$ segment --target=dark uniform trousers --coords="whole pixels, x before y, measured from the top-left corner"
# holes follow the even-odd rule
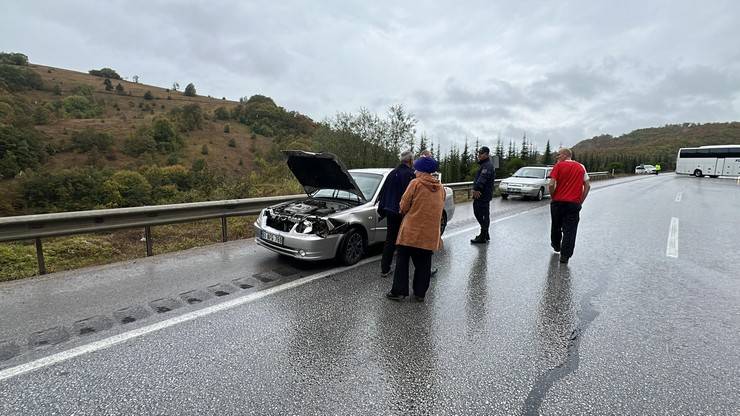
[[[381,272],[386,273],[390,271],[394,253],[396,249],[396,242],[402,219],[400,214],[393,213],[386,211],[387,226],[386,237],[383,250],[381,262]]]
[[[574,250],[579,219],[579,213],[581,209],[581,204],[570,202],[553,201],[551,204],[551,244],[554,249],[559,249],[562,257],[568,258],[573,255]]]
[[[482,198],[478,198],[473,201],[473,207],[474,215],[476,219],[480,225],[481,229],[481,233],[484,237],[488,237],[488,232],[490,224],[490,200],[483,200]]]
[[[426,292],[429,288],[431,275],[431,263],[433,251],[409,246],[397,245],[396,265],[393,284],[391,292],[396,295],[409,296],[409,259],[413,260],[414,268],[413,291],[415,296],[424,297]]]

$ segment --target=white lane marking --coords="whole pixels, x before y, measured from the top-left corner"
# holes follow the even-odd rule
[[[668,238],[667,242],[666,255],[667,257],[678,258],[678,246],[679,224],[679,219],[672,216],[670,225]]]
[[[126,332],[85,345],[61,352],[27,363],[0,371],[0,381],[67,360],[82,355],[104,349],[123,342],[182,323],[257,300],[273,294],[303,285],[322,278],[367,264],[377,260],[380,256],[374,256],[363,260],[354,265],[326,271],[302,278],[277,286],[253,293],[219,304],[211,306]]]
[[[680,202],[682,199],[682,192],[678,192],[675,198],[675,202]]]

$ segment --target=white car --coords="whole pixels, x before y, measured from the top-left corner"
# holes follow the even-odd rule
[[[654,165],[642,164],[638,165],[635,169],[635,174],[654,174],[656,173],[656,169]]]
[[[289,167],[306,192],[307,198],[275,205],[263,210],[254,224],[256,244],[282,255],[310,261],[336,258],[343,264],[350,265],[359,261],[364,255],[368,246],[386,241],[386,219],[379,219],[376,211],[382,185],[392,169],[388,168],[347,170],[334,154],[297,151],[284,151]],[[440,226],[442,234],[448,221],[452,219],[455,210],[452,189],[445,186],[445,204]]]
[[[552,167],[545,167],[530,166],[523,167],[518,170],[510,177],[503,179],[499,185],[499,189],[501,194],[502,199],[507,199],[509,195],[518,195],[524,197],[531,197],[537,200],[542,200],[544,196],[549,195],[548,184]]]

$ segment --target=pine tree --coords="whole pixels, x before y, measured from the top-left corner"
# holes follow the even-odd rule
[[[544,165],[548,165],[552,164],[553,160],[551,152],[550,142],[551,141],[547,140],[546,145],[543,156],[542,162]]]
[[[517,157],[517,154],[515,149],[514,144],[512,140],[510,140],[509,145],[507,156],[507,160],[510,160]]]
[[[529,152],[527,140],[526,135],[526,133],[525,133],[522,140],[522,144],[520,154],[520,158],[526,162],[529,158]]]

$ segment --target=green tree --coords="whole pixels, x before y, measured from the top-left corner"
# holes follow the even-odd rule
[[[202,129],[203,117],[203,113],[201,107],[197,104],[189,104],[182,107],[175,107],[170,113],[175,120],[180,130],[186,132]]]
[[[184,95],[193,97],[196,96],[196,91],[195,87],[193,83],[189,83],[186,87],[184,91]]]
[[[21,66],[4,64],[0,64],[0,88],[4,88],[12,92],[22,91],[32,89],[41,89],[43,86],[43,82],[39,74],[25,67]]]
[[[63,108],[66,114],[74,118],[82,119],[87,118],[93,118],[98,116],[102,113],[102,109],[90,98],[80,95],[73,95],[64,98],[63,103]]]
[[[146,100],[153,100],[154,98],[153,93],[152,95],[151,91],[147,90],[144,95],[143,98]]]
[[[553,155],[551,149],[550,142],[551,141],[547,140],[545,150],[544,150],[542,163],[546,165],[549,165],[553,163]]]
[[[228,142],[228,146],[231,147],[236,147],[236,142],[234,138],[231,138]]]
[[[227,120],[231,118],[229,112],[226,108],[221,106],[221,107],[216,108],[214,112],[215,118],[218,120]]]
[[[116,93],[120,95],[123,95],[124,93],[124,88],[121,83],[118,83],[115,88]]]
[[[89,74],[95,76],[120,80],[122,79],[118,73],[114,70],[110,68],[103,68],[99,70],[94,69],[89,71]]]
[[[201,150],[201,154],[206,155],[208,155],[209,151],[208,146],[205,144],[203,144]]]
[[[230,133],[230,125],[231,124],[227,123],[225,124],[223,129],[224,133]]]
[[[12,65],[27,66],[29,62],[27,56],[21,53],[12,53],[0,52],[0,64],[7,64]]]
[[[110,79],[111,78],[105,78],[103,82],[104,86],[106,91],[113,91],[114,89],[114,88]]]
[[[143,175],[137,172],[131,171],[118,171],[109,179],[104,182],[102,189],[104,204],[109,207],[127,207],[147,205],[150,202],[152,187]]]
[[[100,151],[104,151],[109,150],[113,142],[113,138],[110,134],[102,132],[98,132],[91,128],[87,128],[72,134],[72,149],[82,152],[89,152],[95,148]]]

